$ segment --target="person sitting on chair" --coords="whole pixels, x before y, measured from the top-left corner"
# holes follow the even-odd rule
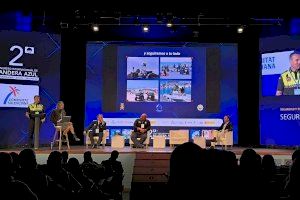
[[[103,115],[102,114],[98,114],[97,116],[97,120],[92,122],[85,130],[85,134],[89,134],[86,136],[89,136],[91,142],[92,148],[95,148],[100,145],[103,137],[103,131],[106,130],[106,123],[103,119]],[[94,136],[99,136],[98,142],[96,147],[94,140]]]
[[[224,118],[222,125],[216,130],[213,131],[212,134],[213,132],[213,137],[214,137],[212,141],[212,142],[216,142],[220,141],[220,137],[224,137],[223,136],[226,132],[231,131],[233,130],[233,126],[231,122],[230,121],[229,115],[225,115]]]
[[[147,120],[147,116],[144,112],[140,117],[140,118],[135,120],[134,125],[134,130],[132,134],[131,135],[131,139],[133,142],[135,147],[139,148],[143,148],[144,146],[143,144],[147,137],[147,132],[150,130],[151,126],[150,122],[151,121]],[[140,140],[137,140],[137,138],[140,138]]]
[[[57,105],[56,109],[52,111],[50,119],[55,126],[62,126],[63,135],[67,137],[68,132],[71,132],[75,141],[80,141],[80,139],[76,136],[72,122],[61,122],[62,118],[67,115],[64,109],[64,103],[63,101],[59,101],[57,104]]]

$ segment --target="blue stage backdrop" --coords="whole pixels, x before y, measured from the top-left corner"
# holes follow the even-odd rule
[[[49,34],[47,33],[31,32],[3,31],[0,31],[0,120],[0,147],[9,146],[21,145],[27,142],[28,124],[28,120],[25,116],[27,105],[33,102],[34,95],[40,94],[42,103],[46,108],[47,117],[46,122],[42,125],[40,135],[40,144],[48,144],[54,132],[53,126],[49,120],[49,113],[54,107],[60,95],[60,54],[61,42],[60,35]]]
[[[260,143],[264,145],[294,146],[300,144],[300,95],[280,96],[276,96],[278,80],[281,74],[290,69],[290,64],[289,57],[292,52],[300,48],[300,42],[299,38],[295,37],[282,35],[280,36],[265,38],[261,38],[260,42],[261,62],[261,79],[260,83],[261,87],[260,104]]]
[[[128,138],[134,121],[143,113],[147,113],[152,125],[152,134],[163,134],[167,137],[170,129],[190,129],[190,138],[203,133],[207,138],[211,137],[211,130],[220,126],[224,115],[230,115],[234,126],[234,141],[237,142],[238,121],[237,110],[237,44],[173,43],[116,42],[105,42],[88,42],[86,52],[86,91],[85,126],[95,119],[98,113],[103,113],[110,132],[110,137],[115,134],[121,134]]]

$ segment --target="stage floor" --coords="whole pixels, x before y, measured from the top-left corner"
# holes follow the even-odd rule
[[[145,149],[132,148],[128,146],[126,146],[123,148],[117,148],[115,149],[109,146],[104,147],[100,147],[96,149],[91,149],[84,146],[71,146],[71,149],[67,151],[71,154],[82,154],[86,151],[90,151],[94,154],[107,154],[112,152],[110,151],[116,150],[123,154],[124,153],[134,153],[138,152],[151,153],[172,153],[173,149],[175,148],[168,147],[161,149],[157,149],[152,147],[144,148]],[[275,156],[291,156],[294,151],[293,149],[282,149],[260,148],[253,148],[256,152],[262,156],[268,154]],[[42,147],[37,150],[36,149],[36,154],[48,154],[52,151],[58,150],[58,148],[57,147],[52,150],[48,147]],[[226,150],[234,152],[237,156],[240,156],[245,149],[247,149],[248,148],[240,147],[232,147],[234,148],[229,148]],[[14,152],[18,153],[23,149],[21,148],[15,148],[13,149],[0,149],[0,152]],[[67,150],[65,146],[60,150],[63,151]],[[217,147],[217,149],[222,149],[219,147]]]

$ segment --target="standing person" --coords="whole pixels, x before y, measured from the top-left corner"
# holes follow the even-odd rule
[[[34,115],[36,112],[41,113],[45,113],[45,109],[43,105],[40,102],[40,97],[39,95],[35,95],[34,98],[34,103],[30,104],[29,105],[25,114],[26,116],[29,120],[28,140],[28,144],[26,145],[31,148],[33,144],[33,138],[35,126],[35,119]],[[45,122],[45,114],[43,114],[41,118],[41,123]]]

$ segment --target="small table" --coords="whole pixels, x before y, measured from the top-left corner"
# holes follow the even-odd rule
[[[114,148],[124,148],[125,144],[125,141],[123,136],[119,135],[116,135],[112,137],[111,140],[111,147]]]
[[[166,140],[164,135],[154,135],[153,138],[153,148],[165,148],[166,144]]]
[[[198,145],[202,148],[206,148],[206,141],[205,137],[199,136],[195,136],[193,140],[194,140],[194,143]]]

